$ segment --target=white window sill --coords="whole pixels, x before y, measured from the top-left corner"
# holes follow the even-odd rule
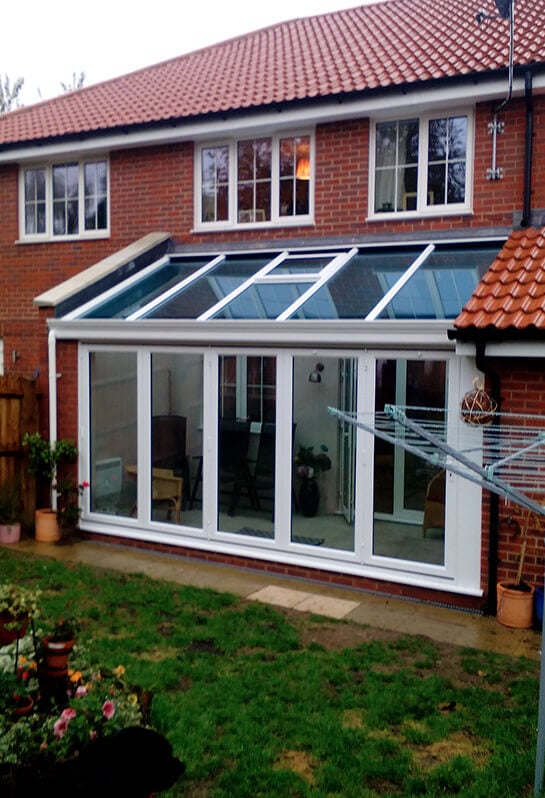
[[[110,238],[110,231],[102,231],[95,233],[88,233],[80,235],[64,236],[28,236],[14,240],[14,244],[18,245],[59,243],[74,242],[79,242],[93,240],[101,240]]]
[[[370,222],[400,220],[428,219],[449,216],[473,215],[473,208],[466,206],[461,207],[443,206],[437,206],[432,209],[428,209],[421,211],[408,211],[371,213],[366,218],[365,222]]]
[[[244,230],[265,230],[276,229],[285,227],[314,226],[314,218],[305,217],[299,219],[279,220],[264,222],[260,222],[237,224],[216,224],[212,223],[208,224],[197,224],[192,228],[191,233],[199,234],[208,233],[230,232]]]

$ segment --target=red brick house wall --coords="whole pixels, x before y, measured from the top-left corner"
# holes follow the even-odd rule
[[[512,226],[513,212],[522,206],[525,109],[524,101],[512,101],[501,115],[506,122],[506,132],[498,138],[497,163],[505,169],[505,179],[498,181],[487,181],[486,172],[492,161],[492,139],[487,128],[492,116],[490,104],[480,105],[476,110],[475,131],[474,214],[392,221],[367,221],[368,195],[369,119],[320,125],[316,129],[315,225],[201,234],[192,234],[194,218],[194,147],[192,143],[117,151],[110,154],[110,188],[111,236],[105,239],[28,244],[18,243],[18,168],[12,165],[0,167],[0,334],[4,342],[5,371],[29,377],[39,373],[39,389],[47,395],[47,360],[45,315],[32,305],[35,296],[151,231],[167,231],[179,242],[220,243],[279,239],[400,234],[436,230],[466,230],[494,226]],[[536,207],[545,207],[545,142],[536,139],[532,203]],[[545,100],[535,98],[536,129],[545,114]],[[16,351],[18,358],[13,362],[11,353]]]
[[[521,531],[527,525],[527,545],[523,571],[524,580],[534,585],[543,586],[545,559],[543,545],[545,534],[545,519],[540,519],[515,505],[500,498],[500,512],[498,559],[498,581],[512,581],[516,578],[521,548]],[[498,358],[490,361],[491,369],[500,377],[501,411],[507,413],[543,415],[543,398],[545,394],[545,372],[542,361],[538,359],[516,360]],[[483,516],[483,572],[485,575],[488,563],[489,514],[487,509]],[[484,502],[488,509],[488,501]]]

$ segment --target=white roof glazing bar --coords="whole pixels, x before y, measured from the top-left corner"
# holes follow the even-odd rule
[[[311,287],[306,291],[293,303],[280,314],[277,318],[278,321],[282,321],[292,317],[303,304],[318,291],[353,257],[358,253],[358,248],[353,248],[346,252],[338,254],[327,266],[322,269],[318,278]]]
[[[127,317],[128,321],[141,319],[151,312],[157,307],[163,304],[192,283],[213,269],[225,259],[225,255],[221,254],[187,277],[182,280],[132,314]]]
[[[289,254],[288,251],[284,251],[263,267],[257,273],[253,275],[245,281],[237,288],[196,319],[199,321],[207,320],[213,317],[234,299],[243,293],[249,287],[255,283],[256,279],[260,278],[267,274],[275,268],[281,263],[285,261]]]
[[[427,259],[435,249],[435,244],[429,244],[424,250],[408,268],[392,287],[369,313],[364,320],[368,321],[372,321],[377,319],[380,314],[418,269]]]

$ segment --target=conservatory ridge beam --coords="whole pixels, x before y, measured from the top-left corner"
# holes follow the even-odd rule
[[[340,348],[359,349],[373,348],[386,349],[430,349],[454,352],[455,344],[447,339],[445,320],[420,322],[401,320],[380,320],[373,322],[346,320],[289,320],[281,322],[274,320],[215,320],[197,323],[193,320],[152,319],[130,322],[120,319],[87,319],[72,321],[61,319],[48,319],[48,327],[55,330],[57,339],[94,343],[113,344],[197,346],[284,347]]]

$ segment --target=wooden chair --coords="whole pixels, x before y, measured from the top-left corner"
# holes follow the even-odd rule
[[[152,468],[152,502],[163,502],[172,503],[175,513],[175,517],[176,523],[180,523],[180,512],[182,503],[183,481],[182,477],[175,476],[173,470],[160,468]]]

